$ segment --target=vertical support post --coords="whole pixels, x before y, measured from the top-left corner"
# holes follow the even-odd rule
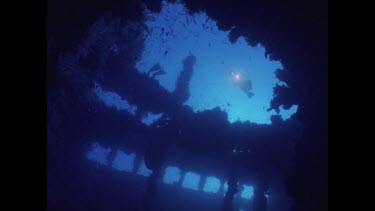
[[[158,145],[156,146],[154,145],[147,150],[144,156],[145,165],[150,169],[152,170],[152,174],[150,176],[147,181],[147,187],[145,192],[142,197],[141,202],[141,211],[150,211],[152,208],[157,190],[157,185],[161,172],[162,162],[164,154],[164,146],[162,145]]]
[[[178,182],[177,183],[178,186],[182,188],[182,186],[184,178],[186,172],[185,171],[181,169],[180,172],[180,177]]]
[[[232,211],[233,209],[233,199],[235,195],[238,191],[238,181],[236,173],[235,174],[234,169],[231,170],[228,182],[228,189],[225,195],[224,200],[223,211]]]
[[[236,152],[237,151],[233,150],[230,156],[229,169],[228,190],[227,191],[224,198],[224,203],[222,209],[224,211],[232,211],[233,209],[233,199],[235,195],[238,191],[238,177],[237,173],[238,157]]]
[[[261,183],[262,184],[257,184],[255,188],[253,199],[253,206],[252,206],[254,211],[266,211],[267,209],[267,199],[265,195],[266,189],[265,185]]]
[[[142,198],[141,211],[150,211],[152,207],[157,190],[157,182],[160,175],[160,168],[158,169],[153,169],[153,171],[147,181],[147,188]]]

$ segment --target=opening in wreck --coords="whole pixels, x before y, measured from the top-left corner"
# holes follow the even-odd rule
[[[307,91],[302,89],[295,91],[297,83],[291,79],[297,70],[289,75],[290,66],[285,59],[277,59],[270,51],[265,43],[273,42],[269,36],[260,42],[259,36],[263,35],[258,31],[249,29],[235,39],[230,36],[240,25],[231,20],[227,23],[215,15],[215,10],[204,9],[208,5],[197,7],[189,0],[162,0],[160,10],[154,4],[134,1],[134,13],[127,11],[129,16],[136,14],[136,18],[122,17],[116,13],[106,12],[90,20],[85,32],[81,34],[74,48],[57,53],[55,70],[61,88],[49,96],[48,144],[49,158],[48,189],[51,211],[58,207],[62,209],[115,210],[124,208],[130,210],[205,210],[288,211],[295,202],[285,189],[285,181],[293,170],[297,147],[305,129],[298,116],[309,114],[306,110],[302,111]],[[64,173],[69,174],[70,181],[64,179]],[[251,32],[257,32],[253,42]],[[234,25],[228,28],[225,24]]]
[[[183,103],[197,113],[217,108],[227,113],[227,121],[231,123],[240,122],[249,122],[262,125],[271,125],[271,116],[278,114],[273,110],[268,109],[270,103],[274,96],[273,89],[276,85],[289,86],[274,75],[277,69],[283,70],[282,62],[270,59],[265,53],[266,49],[260,44],[251,47],[241,35],[234,43],[230,42],[229,37],[230,31],[221,31],[213,20],[203,12],[190,14],[182,2],[169,3],[164,0],[160,13],[153,13],[146,9],[143,14],[147,17],[145,23],[146,27],[143,32],[145,48],[135,66],[138,72],[159,83],[164,89],[170,93],[176,92],[176,84],[180,75],[186,67],[186,59],[190,56],[194,56],[194,62],[189,66],[192,70],[192,74],[188,84],[189,96]],[[176,186],[193,191],[199,191],[203,193],[225,196],[228,190],[228,183],[223,175],[202,175],[198,172],[190,171],[181,166],[165,166],[161,177],[164,184]],[[115,169],[143,177],[150,177],[153,171],[146,167],[143,156],[133,153],[127,153],[117,150],[115,158],[111,161],[105,159],[109,152],[110,148],[101,148],[98,143],[93,143],[94,148],[86,154],[88,159],[103,165],[110,165]],[[95,82],[94,93],[106,106],[129,114],[146,126],[159,128],[164,127],[159,123],[163,118],[169,120],[168,114],[161,112],[143,111],[143,115],[137,116],[138,106],[129,102],[126,98],[112,91],[103,89],[99,83]],[[238,193],[233,196],[243,201],[252,199],[254,195],[254,186],[238,181]],[[293,105],[288,111],[280,107],[279,115],[283,121],[287,120],[297,111],[298,105]],[[241,149],[232,148],[231,153],[250,153],[250,149]],[[139,157],[142,161],[135,166],[135,157]],[[269,194],[265,193],[266,198],[269,199]]]

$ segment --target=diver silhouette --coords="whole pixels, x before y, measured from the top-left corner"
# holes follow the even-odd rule
[[[252,84],[250,80],[244,78],[244,76],[237,72],[231,71],[230,74],[232,78],[233,83],[239,87],[250,99],[253,95],[254,97],[254,93],[252,91]]]

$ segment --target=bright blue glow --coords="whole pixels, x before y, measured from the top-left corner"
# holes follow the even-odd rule
[[[86,157],[90,160],[98,163],[104,165],[108,165],[107,157],[111,150],[111,147],[105,148],[101,146],[96,142],[94,143],[92,143],[90,150],[86,153]]]
[[[163,182],[167,184],[173,184],[178,182],[180,178],[180,169],[176,167],[172,166],[168,166],[165,170],[165,173],[163,178]]]
[[[152,174],[152,170],[148,169],[145,164],[143,160],[139,167],[137,173],[139,175],[143,176],[148,177]]]
[[[133,116],[135,116],[137,108],[137,106],[133,105],[132,105],[126,100],[121,98],[117,93],[103,90],[97,83],[95,83],[95,87],[93,91],[97,96],[105,105],[109,107],[113,107],[117,109],[118,110],[125,110]]]
[[[182,182],[182,187],[187,188],[187,189],[198,190],[199,187],[200,175],[197,174],[192,172],[187,172],[184,177],[183,184]]]
[[[149,112],[148,112],[146,116],[141,119],[141,122],[148,126],[149,126],[155,122],[156,121],[160,119],[163,114],[163,113],[156,114]]]
[[[241,197],[245,199],[250,199],[254,194],[254,190],[253,186],[251,186],[243,185],[243,190],[241,194]]]
[[[240,37],[235,43],[231,44],[228,36],[230,31],[220,31],[215,22],[202,12],[189,15],[184,5],[180,2],[170,3],[163,1],[161,13],[152,13],[146,9],[147,19],[145,23],[148,28],[144,31],[145,41],[145,49],[141,58],[135,65],[139,72],[145,73],[158,62],[166,73],[155,77],[164,88],[172,93],[176,89],[175,84],[178,76],[183,67],[182,61],[191,53],[196,57],[196,63],[194,67],[194,73],[190,82],[190,98],[184,103],[192,108],[195,112],[212,109],[219,106],[221,110],[226,111],[230,122],[241,121],[249,121],[260,124],[271,124],[270,116],[277,114],[274,110],[267,111],[273,96],[273,89],[277,84],[287,86],[286,83],[276,78],[274,70],[284,68],[279,61],[273,61],[265,57],[265,48],[260,45],[253,47],[249,46],[244,37]],[[250,98],[239,88],[239,83],[233,80],[230,72],[235,72],[234,78],[239,81],[250,79],[252,86],[251,92],[255,94]],[[292,115],[293,110],[283,112],[284,119]]]
[[[203,188],[203,191],[206,192],[217,193],[219,191],[221,184],[220,180],[215,177],[207,177],[206,180],[206,182]]]
[[[112,162],[112,167],[120,171],[132,172],[133,170],[134,164],[134,160],[136,156],[134,153],[128,154],[125,153],[119,150],[117,150],[115,159]]]

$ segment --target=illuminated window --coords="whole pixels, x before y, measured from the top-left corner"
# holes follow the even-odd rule
[[[90,150],[86,153],[86,157],[90,160],[98,163],[104,165],[108,165],[107,157],[111,150],[111,148],[105,148],[101,146],[98,143],[94,142],[96,143],[92,143]]]
[[[200,175],[197,174],[192,172],[187,172],[184,177],[183,184],[182,182],[182,187],[187,188],[187,189],[198,190],[199,187]]]
[[[241,195],[242,198],[246,199],[250,199],[254,194],[254,190],[253,186],[251,186],[243,185],[243,189]]]
[[[120,171],[132,172],[133,170],[134,160],[136,156],[135,154],[127,154],[119,150],[117,150],[116,156],[112,163],[112,167]]]
[[[180,169],[176,167],[170,166],[165,169],[165,173],[163,178],[163,182],[167,184],[173,184],[178,182],[180,178]]]
[[[206,192],[217,193],[219,191],[221,184],[220,180],[215,177],[207,177],[206,180],[206,182],[203,188],[203,191]]]

